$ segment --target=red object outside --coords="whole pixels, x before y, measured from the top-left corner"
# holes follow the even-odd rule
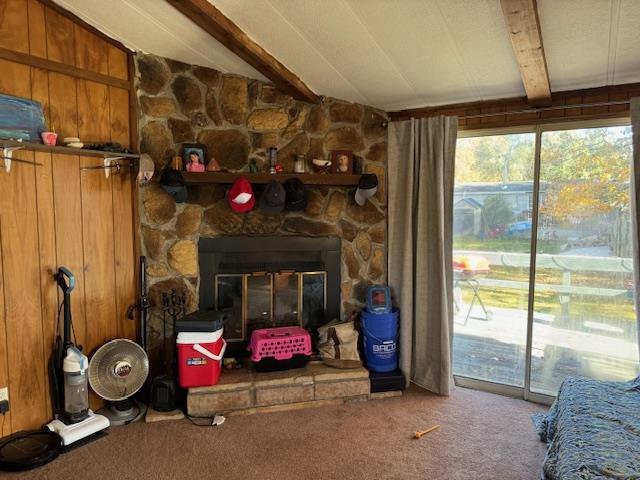
[[[464,255],[462,256],[454,256],[452,263],[454,274],[468,276],[485,275],[489,273],[490,269],[489,263],[485,257],[476,255]]]
[[[211,386],[217,384],[220,376],[222,359],[226,346],[220,330],[220,335],[206,333],[202,334],[188,333],[185,335],[182,331],[178,336],[177,345],[178,359],[178,369],[179,383],[181,387],[185,388],[205,386]],[[217,336],[218,338],[214,341],[208,341]]]

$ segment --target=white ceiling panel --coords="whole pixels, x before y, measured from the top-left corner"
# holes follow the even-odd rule
[[[397,66],[424,104],[433,105],[518,95],[524,93],[517,65],[513,56],[498,1],[490,0],[442,0],[389,2],[384,0],[367,1],[349,0],[350,5],[359,15],[375,37],[384,40],[380,42],[381,47]],[[399,97],[394,103],[384,106],[389,109],[408,107],[416,103],[416,99]]]
[[[538,0],[538,8],[544,46],[552,91],[571,90],[606,85],[610,51],[611,11],[617,0]]]
[[[109,36],[119,41],[133,50],[147,52],[188,63],[215,68],[224,72],[229,72],[259,79],[265,79],[262,75],[185,17],[177,12],[172,6],[163,0],[54,0],[60,5]]]
[[[315,38],[309,39],[301,27],[288,21],[271,2],[264,0],[222,0],[211,2],[261,46],[302,79],[313,90],[318,93],[359,102],[367,101],[348,78],[320,53],[317,47],[319,43]],[[301,7],[311,2],[299,2]]]
[[[499,1],[482,0],[471,3],[467,0],[439,0],[439,10],[451,36],[456,45],[461,59],[478,92],[476,99],[482,99],[517,96],[525,94],[518,67],[511,45]]]
[[[525,94],[503,16],[499,0],[208,0],[258,43],[319,94],[372,105],[387,110],[519,96]],[[559,91],[640,81],[640,0],[537,0],[552,90]],[[163,0],[54,0],[97,28],[134,49],[263,80],[262,75],[194,24]]]
[[[612,71],[609,76],[611,84],[617,84],[640,82],[640,2],[637,0],[624,0],[620,2],[617,34],[616,36],[614,60],[612,63]]]

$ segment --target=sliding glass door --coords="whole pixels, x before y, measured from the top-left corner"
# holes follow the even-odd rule
[[[454,207],[454,374],[461,378],[519,391],[526,397],[554,396],[563,378],[568,375],[585,375],[600,379],[622,380],[633,378],[638,372],[637,318],[633,303],[629,182],[631,161],[631,129],[627,126],[602,127],[500,132],[458,139]]]
[[[534,187],[535,133],[526,132],[458,139],[456,158],[456,181],[454,197],[454,373],[461,375],[497,383],[524,386],[531,237],[531,201]]]
[[[554,396],[563,378],[568,375],[585,375],[596,379],[627,380],[637,375],[638,361],[637,322],[633,299],[633,273],[629,183],[632,152],[630,126],[618,126],[541,132],[540,182],[532,338],[530,391]],[[547,239],[556,243],[553,251],[544,247]]]

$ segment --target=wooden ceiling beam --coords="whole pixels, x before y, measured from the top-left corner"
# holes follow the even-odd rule
[[[545,105],[551,100],[551,90],[547,66],[544,51],[536,0],[501,0],[501,5],[512,45],[520,71],[528,101],[536,105]]]
[[[321,98],[312,91],[304,82],[246,34],[220,11],[207,0],[167,0],[170,4],[238,56],[274,83],[278,89],[298,100],[313,103],[319,103]]]

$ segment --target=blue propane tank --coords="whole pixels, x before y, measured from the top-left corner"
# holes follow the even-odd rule
[[[397,310],[393,310],[387,313],[376,313],[366,309],[362,311],[362,329],[364,337],[365,356],[366,364],[370,371],[379,372],[390,372],[398,369],[398,353],[397,349],[398,337],[398,319],[399,315]]]

